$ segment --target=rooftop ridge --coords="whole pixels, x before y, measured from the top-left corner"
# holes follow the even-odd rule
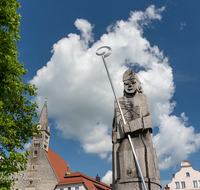
[[[56,153],[51,149],[49,147],[48,152],[45,151],[46,154],[49,160],[56,175],[59,180],[59,182],[63,179],[64,179],[65,174],[67,170],[68,167],[68,171],[71,173],[72,173],[70,167],[69,169],[68,165],[65,160]]]
[[[77,171],[78,172],[75,172],[71,174],[64,177],[65,178],[67,178],[80,177],[80,176],[86,179],[101,185],[106,187],[110,187],[110,186],[102,182],[97,181],[97,180],[82,173]]]

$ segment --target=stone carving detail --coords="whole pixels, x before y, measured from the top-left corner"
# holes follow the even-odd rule
[[[124,96],[118,99],[126,122],[128,124],[124,125],[116,100],[114,107],[114,116],[112,130],[113,156],[113,186],[114,190],[142,190],[144,189],[140,175],[134,159],[131,147],[126,134],[130,135],[143,175],[146,185],[148,190],[161,190],[161,183],[157,159],[156,151],[153,147],[151,138],[152,128],[149,103],[147,96],[143,92],[140,81],[136,74],[133,70],[129,69],[123,74],[124,90]]]

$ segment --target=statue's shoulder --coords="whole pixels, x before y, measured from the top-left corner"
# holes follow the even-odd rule
[[[124,97],[120,97],[119,99],[118,97],[118,101],[124,101]]]
[[[121,98],[118,98],[119,103],[120,101],[124,101],[124,97],[119,97]],[[115,98],[114,102],[117,103],[116,99]]]
[[[149,102],[146,94],[141,94],[143,93],[135,95],[133,100],[137,105],[137,103],[141,105],[143,104],[145,104],[143,105],[148,104],[148,102]]]
[[[135,97],[141,99],[148,100],[147,95],[142,93],[135,95]]]

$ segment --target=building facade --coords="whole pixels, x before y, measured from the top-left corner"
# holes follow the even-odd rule
[[[96,180],[79,172],[76,172],[68,175],[64,175],[66,176],[56,185],[55,190],[112,190],[112,187],[104,183],[100,182],[100,176],[99,178],[97,174]]]
[[[28,150],[29,150],[30,154],[28,158],[27,170],[21,171],[14,176],[15,180],[14,190],[18,189],[19,190],[55,190],[53,189],[60,190],[111,190],[111,187],[101,182],[99,177],[96,178],[96,180],[79,172],[72,173],[65,160],[49,148],[49,142],[51,133],[50,131],[50,127],[48,123],[47,102],[46,98],[38,123],[39,122],[38,128],[42,132],[32,139],[31,144]]]
[[[186,160],[181,163],[181,170],[175,174],[173,174],[172,180],[173,181],[166,186],[168,187],[165,187],[165,190],[175,190],[179,189],[192,190],[200,190],[200,172],[193,169],[192,164],[188,161]]]
[[[46,99],[45,102],[38,122],[39,122],[38,128],[42,132],[32,139],[31,145],[29,148],[30,154],[28,158],[27,170],[22,171],[15,175],[16,180],[15,182],[14,189],[23,190],[53,190],[58,182],[62,180],[64,176],[67,171],[71,174],[71,171],[64,159],[63,159],[52,150],[49,147],[50,131],[50,127],[48,124],[47,101]]]

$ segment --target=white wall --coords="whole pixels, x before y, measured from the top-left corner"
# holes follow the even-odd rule
[[[63,188],[63,190],[68,190],[68,187],[71,187],[71,190],[75,190],[75,187],[79,187],[79,190],[86,190],[86,189],[83,183],[75,183],[77,184],[73,184],[63,185],[57,186],[55,190],[61,190],[59,189]]]
[[[191,190],[195,189],[196,190],[200,190],[200,173],[199,171],[195,171],[192,167],[193,166],[186,165],[185,166],[183,162],[181,163],[182,167],[180,171],[175,174],[175,177],[173,177],[172,182],[167,185],[170,187],[170,190],[177,190],[177,188],[175,186],[175,182],[179,182],[180,186],[180,189]],[[197,181],[197,183],[198,187],[194,187],[193,185],[193,181]],[[182,188],[181,183],[181,182],[185,182],[186,188]],[[189,172],[190,176],[186,176],[186,173]]]

